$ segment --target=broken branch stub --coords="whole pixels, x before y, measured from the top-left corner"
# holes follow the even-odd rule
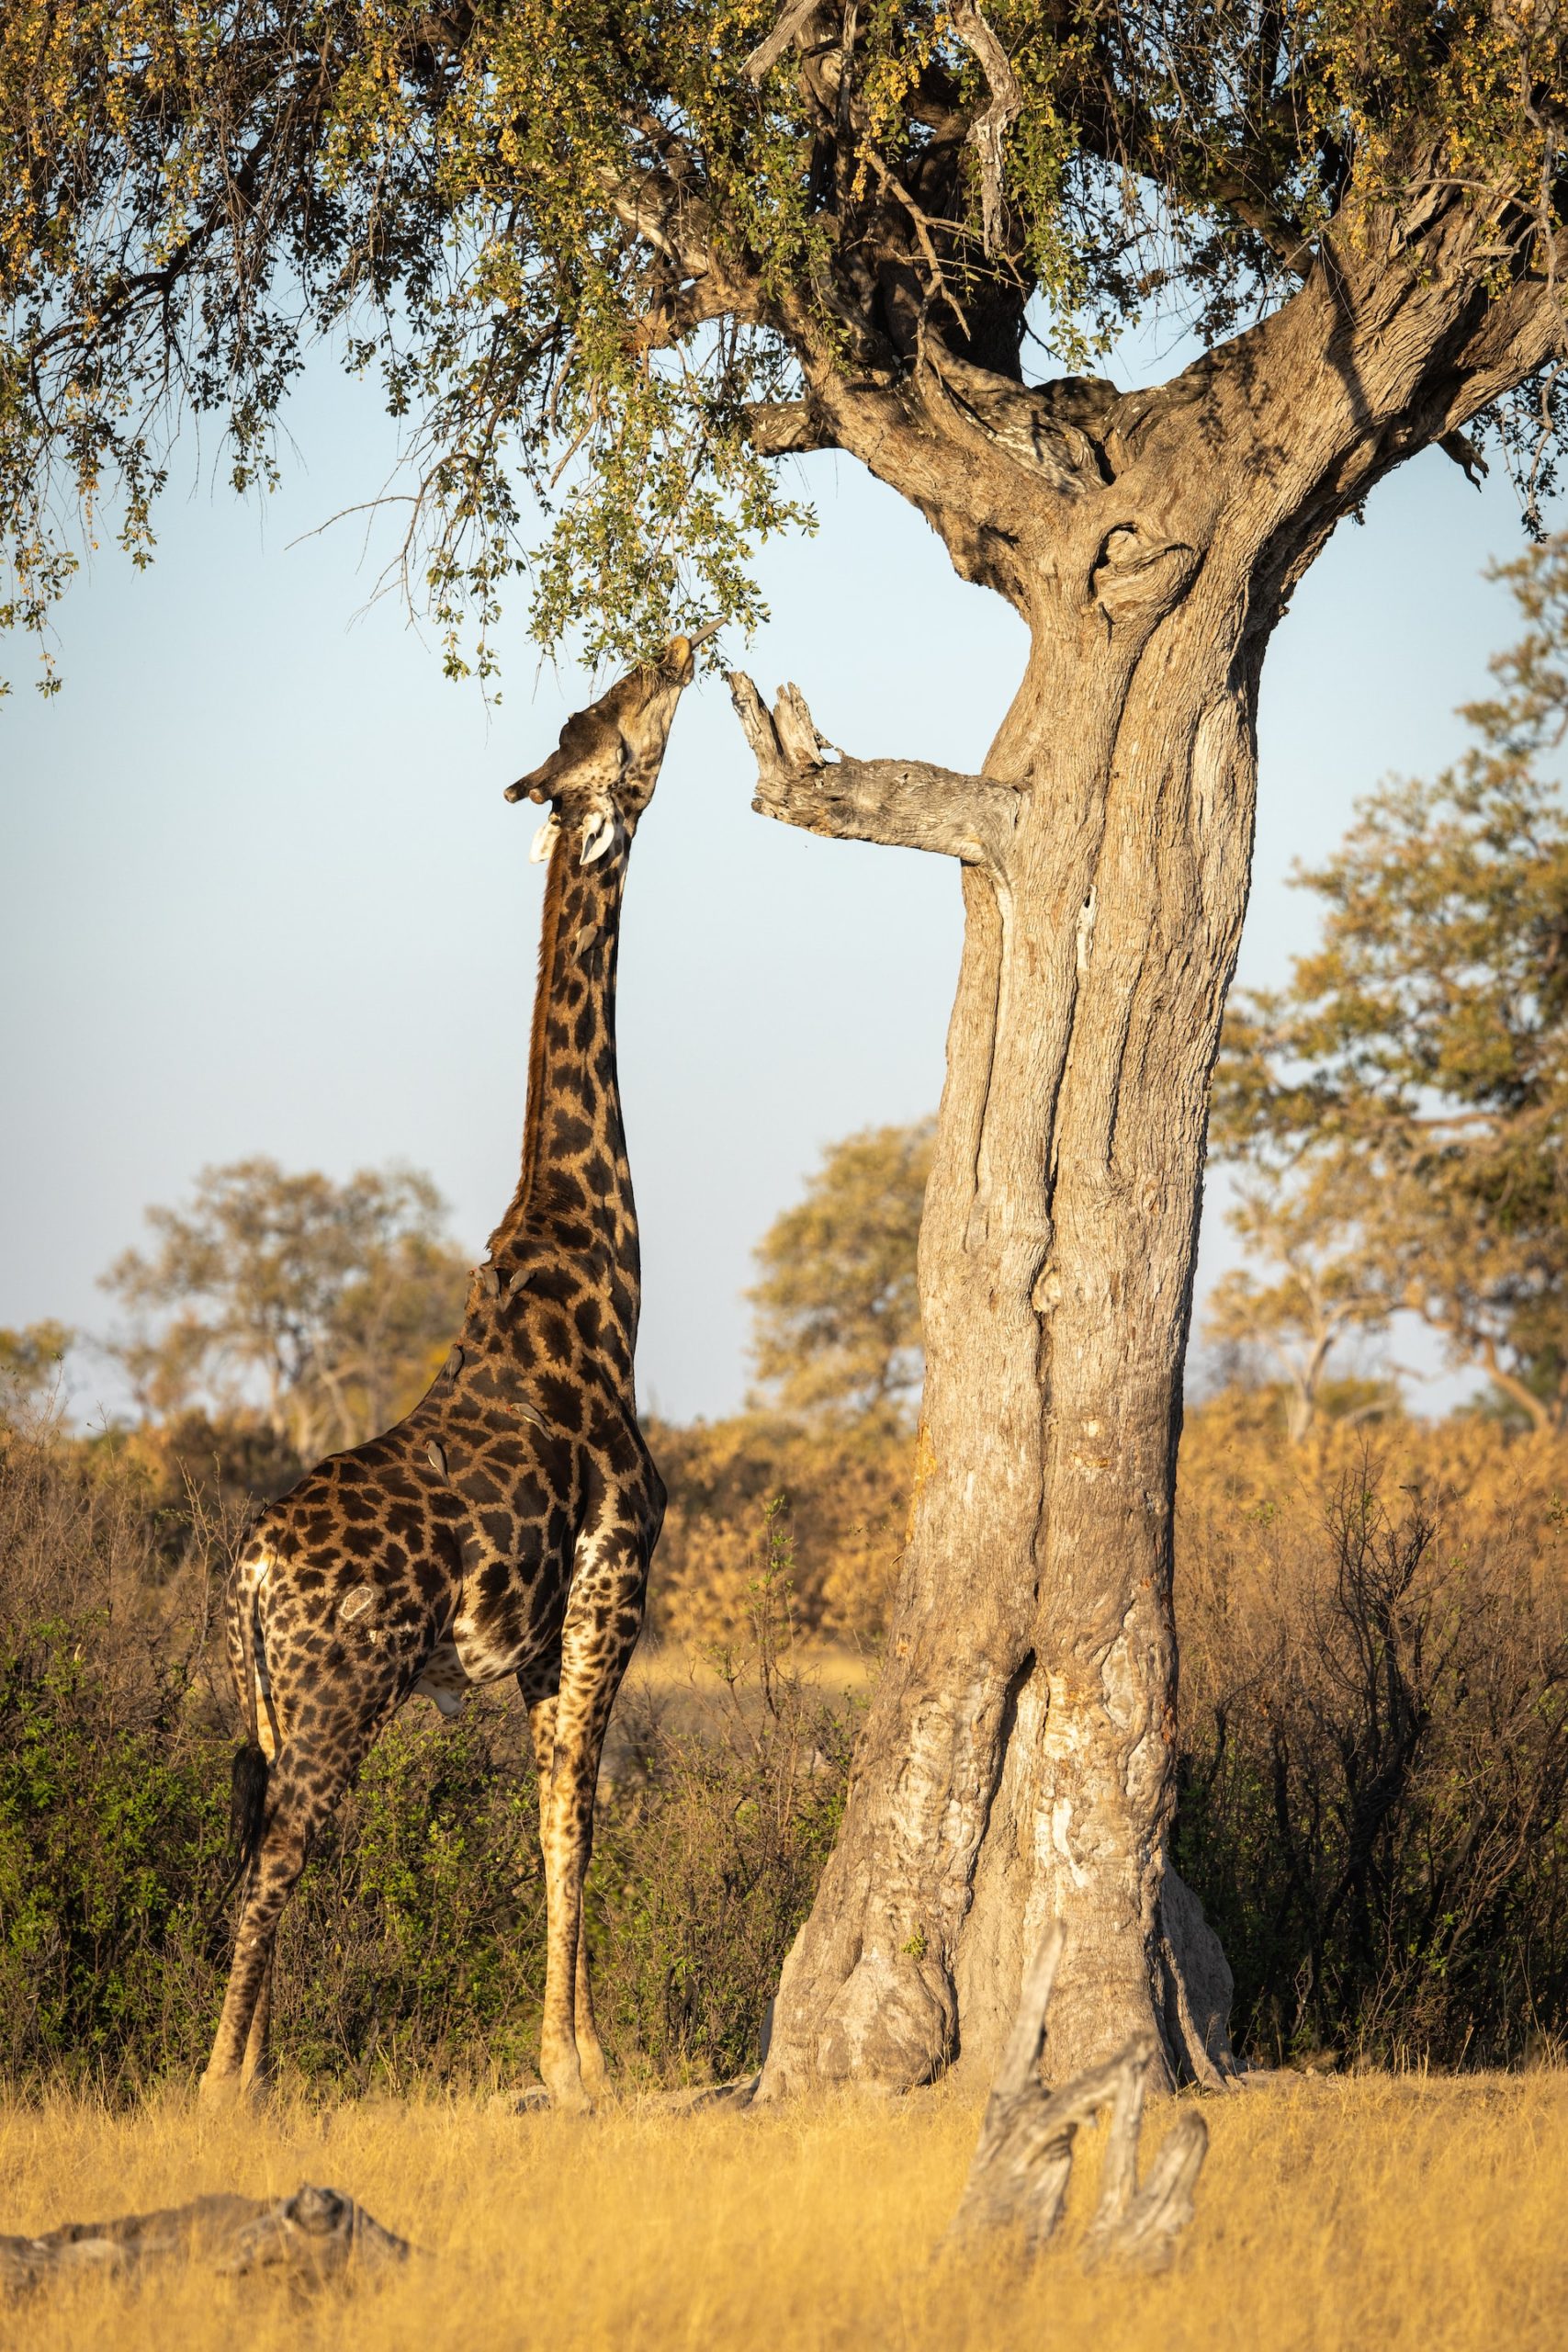
[[[749,675],[730,673],[731,698],[758,764],[758,784],[752,808],[777,820],[830,837],[918,848],[959,858],[1003,876],[1011,850],[1021,796],[1014,787],[909,760],[861,761],[839,752],[820,735],[801,691],[792,684],[782,688],[771,715]]]
[[[1069,2180],[1077,2130],[1110,2110],[1100,2199],[1085,2242],[1085,2261],[1122,2260],[1156,2267],[1169,2258],[1177,2237],[1193,2217],[1193,2189],[1207,2150],[1207,2125],[1193,2109],[1181,2113],[1167,2134],[1141,2187],[1137,2177],[1138,2147],[1150,2067],[1157,2048],[1153,2034],[1136,2035],[1116,2056],[1051,2092],[1038,2075],[1047,2006],[1066,1938],[1060,1922],[1048,1928],[1025,1979],[1015,2019],[990,2095],[964,2193],[942,2246],[966,2250],[999,2233],[1017,2236],[1030,2257],[1042,2253],[1058,2226]]]

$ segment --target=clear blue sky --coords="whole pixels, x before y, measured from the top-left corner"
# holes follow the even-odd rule
[[[199,1168],[258,1151],[334,1173],[399,1159],[433,1171],[476,1252],[515,1177],[540,881],[525,855],[537,814],[503,804],[502,786],[543,755],[586,682],[538,670],[517,609],[502,708],[443,680],[438,655],[389,597],[365,609],[391,535],[349,524],[299,537],[382,483],[392,447],[372,393],[321,364],[293,408],[296,461],[265,509],[237,503],[187,442],[152,573],[139,577],[109,548],[62,609],[63,694],[48,703],[31,692],[28,648],[10,648],[14,696],[0,707],[0,928],[7,1013],[0,1074],[0,1325],[52,1316],[103,1332],[113,1319],[95,1278],[139,1234],[145,1204],[178,1200]],[[959,943],[958,873],[942,859],[815,840],[750,814],[751,764],[718,681],[688,695],[631,875],[622,970],[622,1072],[645,1240],[644,1402],[674,1417],[723,1413],[743,1394],[750,1248],[829,1139],[861,1125],[911,1119],[935,1103]],[[1507,485],[1474,492],[1449,460],[1429,452],[1377,491],[1363,526],[1345,524],[1299,592],[1264,672],[1260,824],[1242,978],[1275,978],[1312,935],[1312,901],[1285,885],[1290,865],[1337,839],[1356,797],[1389,770],[1430,771],[1462,740],[1451,708],[1480,686],[1514,608],[1481,569],[1521,542]],[[795,678],[828,735],[856,751],[977,767],[1022,666],[1021,627],[997,597],[959,583],[924,522],[846,458],[806,461],[821,534],[767,551],[761,567],[773,620],[741,658],[765,689]],[[111,1372],[85,1361],[74,1373],[77,1414],[119,1398]],[[1212,1210],[1204,1265],[1226,1255]]]

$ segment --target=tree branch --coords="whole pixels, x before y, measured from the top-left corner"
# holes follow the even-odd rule
[[[746,411],[748,437],[758,453],[769,457],[805,453],[839,447],[840,444],[832,427],[810,401],[747,403]]]
[[[759,812],[829,837],[920,848],[985,867],[999,877],[1006,873],[1021,795],[1010,786],[912,761],[862,761],[824,756],[834,750],[819,737],[804,698],[793,684],[782,689],[771,718],[750,677],[730,673],[732,701],[758,763],[758,787],[752,805]]]
[[[804,33],[818,8],[821,0],[785,0],[785,4],[772,30],[744,61],[741,71],[754,84],[760,84],[766,74],[782,58],[789,47]]]
[[[973,0],[950,0],[949,14],[954,31],[977,60],[990,92],[990,103],[973,123],[968,136],[978,154],[981,175],[983,249],[988,257],[996,252],[1000,235],[1003,187],[1003,141],[1008,127],[1022,108],[1022,95],[1003,45]]]

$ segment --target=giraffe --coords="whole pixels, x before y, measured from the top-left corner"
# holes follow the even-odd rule
[[[264,2082],[276,1927],[310,1849],[390,1714],[416,1691],[453,1716],[468,1687],[515,1675],[526,1705],[537,1771],[548,1917],[540,2071],[553,2105],[581,2110],[608,2087],[585,1969],[581,1907],[600,1755],[610,1708],[641,1626],[647,1576],[666,1499],[635,1414],[634,1354],[640,1295],[637,1231],[618,1092],[614,1013],[619,924],[630,842],[653,790],[697,639],[676,637],[656,669],[634,671],[564,727],[557,752],[506,794],[552,804],[531,854],[548,856],[520,1180],[470,1285],[461,1333],[430,1390],[408,1416],[383,1435],[321,1463],[261,1516],[239,1551],[224,1596],[228,1654],[248,1730],[234,1764],[234,1818],[244,1891],[226,1996],[201,2097],[217,2103]]]

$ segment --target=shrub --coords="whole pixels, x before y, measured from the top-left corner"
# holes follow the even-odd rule
[[[1562,1517],[1525,1447],[1516,1487],[1483,1504],[1418,1475],[1430,1441],[1408,1430],[1400,1453],[1331,1449],[1303,1481],[1228,1498],[1213,1486],[1185,1497],[1179,1553],[1185,1693],[1176,1854],[1220,1932],[1237,1980],[1237,2038],[1253,2054],[1272,2060],[1319,2048],[1370,2060],[1506,2063],[1568,2024],[1568,1634]]]
[[[228,1762],[236,1728],[212,1600],[233,1536],[191,1511],[176,1542],[161,1485],[126,1452],[76,1446],[49,1430],[0,1442],[0,1532],[9,1570],[0,1597],[0,2075],[13,2084],[89,2077],[112,2095],[203,2064],[220,2002],[235,1905],[225,1901]],[[530,1740],[521,1702],[512,1692],[478,1697],[451,1726],[417,1709],[389,1725],[313,1853],[279,1933],[276,2043],[279,2060],[308,2083],[518,2078],[536,2043],[545,1968],[545,1904]],[[748,1641],[715,1655],[703,1683],[715,1732],[673,1731],[649,1703],[633,1712],[625,1761],[604,1798],[587,1910],[596,1990],[612,2058],[644,2077],[735,2073],[754,2059],[761,2017],[834,1832],[851,1741],[846,1719],[817,1702],[797,1668],[786,1524],[777,1510],[766,1521]]]

